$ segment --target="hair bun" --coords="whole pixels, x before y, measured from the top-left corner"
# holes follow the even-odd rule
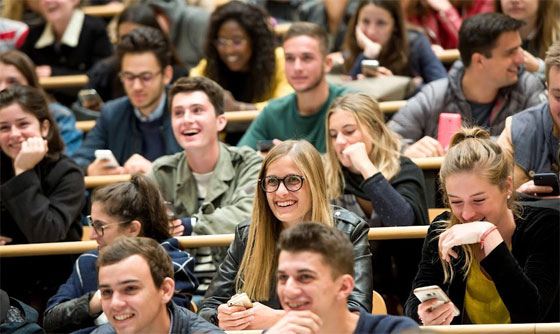
[[[466,128],[468,127],[462,127],[459,131],[454,134],[451,140],[449,147],[452,147],[468,139],[491,139],[490,135],[485,129],[478,127]]]

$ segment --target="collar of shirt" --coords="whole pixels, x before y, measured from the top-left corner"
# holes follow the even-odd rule
[[[81,10],[75,9],[61,39],[61,43],[71,47],[75,47],[78,45],[79,37],[81,33],[83,26],[85,15]],[[42,48],[46,47],[55,43],[55,37],[53,29],[51,24],[47,23],[40,38],[39,38],[35,44],[35,48]]]
[[[160,118],[163,115],[164,111],[165,104],[166,98],[166,93],[164,92],[161,99],[160,103],[148,117],[144,116],[137,108],[134,108],[134,112],[136,117],[142,122],[150,122]]]

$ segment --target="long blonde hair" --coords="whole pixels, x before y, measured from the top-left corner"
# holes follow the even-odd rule
[[[328,194],[330,200],[338,198],[342,195],[345,186],[345,182],[340,162],[333,146],[329,133],[329,128],[330,116],[337,112],[346,112],[352,115],[355,119],[364,136],[368,137],[372,143],[372,149],[369,155],[369,159],[373,162],[386,179],[390,180],[400,172],[399,136],[388,128],[384,121],[384,116],[376,100],[367,94],[361,93],[349,93],[334,100],[330,106],[326,116],[326,139],[327,153],[325,161],[326,176],[329,181]]]
[[[256,190],[247,244],[245,252],[236,277],[236,290],[242,289],[254,301],[267,301],[270,297],[270,290],[274,281],[277,264],[276,243],[282,230],[282,222],[275,217],[268,204],[266,194],[261,188],[260,183],[257,192]],[[264,178],[270,165],[279,159],[289,155],[304,178],[304,186],[307,184],[311,198],[310,216],[308,220],[333,226],[332,211],[327,197],[326,180],[322,161],[318,152],[309,142],[289,140],[277,145],[268,153],[263,162],[259,174],[259,180]]]
[[[449,149],[442,163],[439,176],[440,180],[440,191],[442,192],[444,201],[448,201],[445,184],[447,177],[461,173],[474,171],[492,184],[497,186],[502,190],[506,188],[508,177],[512,176],[512,165],[508,155],[504,153],[502,149],[498,144],[491,140],[488,132],[481,128],[475,127],[473,128],[463,128],[452,137]],[[465,260],[461,270],[465,279],[469,273],[474,257],[475,244],[460,245],[465,255]],[[444,273],[444,282],[449,282],[453,280],[454,274],[452,265],[440,258]],[[451,213],[451,220],[443,222],[444,226],[440,232],[447,230],[453,226],[461,223],[458,217]],[[513,196],[508,199],[508,206],[516,215],[519,209],[515,205]]]

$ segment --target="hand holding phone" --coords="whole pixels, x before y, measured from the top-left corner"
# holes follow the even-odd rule
[[[95,158],[99,160],[105,160],[108,162],[102,167],[107,168],[114,168],[119,167],[119,163],[118,162],[114,156],[111,150],[103,149],[97,149],[99,150],[95,150]]]
[[[227,306],[231,307],[232,306],[240,306],[244,307],[247,309],[254,307],[251,301],[248,297],[246,293],[242,293],[232,297],[227,303]]]
[[[83,89],[78,92],[78,99],[81,105],[86,108],[89,109],[99,111],[103,105],[103,101],[95,89]]]
[[[558,176],[554,173],[538,173],[533,175],[533,181],[536,186],[547,186],[552,188],[552,192],[546,193],[537,193],[537,196],[556,196],[560,195],[560,191],[559,187]]]
[[[438,141],[444,149],[446,152],[450,142],[453,135],[461,128],[462,118],[460,114],[454,113],[442,113],[439,115],[438,132]]]
[[[446,294],[439,286],[435,285],[430,286],[422,287],[414,289],[413,293],[421,302],[425,302],[432,299],[436,299],[439,301],[430,309],[434,310],[445,303],[449,302],[450,300]],[[456,306],[453,306],[453,316],[457,316],[461,313]]]

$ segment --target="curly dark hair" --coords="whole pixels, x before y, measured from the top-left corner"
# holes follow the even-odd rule
[[[261,6],[237,1],[231,1],[218,8],[211,14],[205,48],[205,52],[207,63],[205,75],[220,84],[225,90],[243,92],[243,96],[235,96],[236,100],[249,103],[264,101],[272,97],[273,86],[276,69],[275,49],[276,43],[274,32],[268,22],[269,14]],[[249,36],[252,49],[252,54],[250,60],[250,69],[247,80],[244,81],[244,87],[239,87],[240,82],[233,78],[237,77],[220,58],[215,44],[220,26],[230,20],[237,22]]]

